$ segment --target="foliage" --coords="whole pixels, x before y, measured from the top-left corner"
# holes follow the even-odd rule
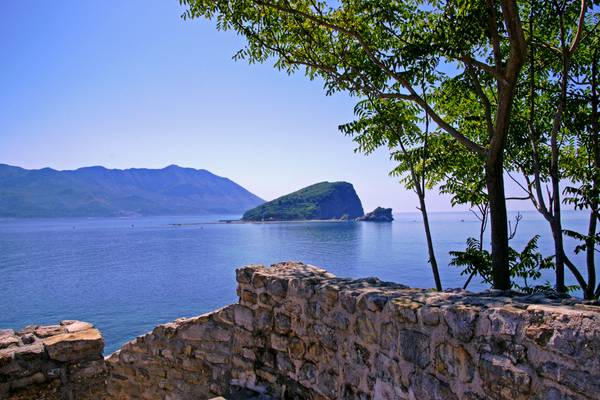
[[[391,102],[380,99],[369,98],[358,103],[355,108],[355,115],[359,118],[352,122],[340,126],[339,129],[348,136],[352,136],[357,146],[356,151],[369,154],[381,147],[387,147],[390,153],[390,158],[397,162],[397,166],[391,171],[389,175],[399,177],[402,184],[407,188],[415,192],[419,200],[419,210],[422,216],[430,263],[436,287],[439,292],[443,289],[434,248],[429,222],[427,207],[425,199],[427,191],[437,183],[435,179],[439,176],[431,172],[430,142],[435,139],[431,135],[430,130],[429,117],[419,118],[417,107],[413,104],[405,102]]]
[[[600,296],[600,284],[595,292],[596,274],[594,255],[600,234],[597,230],[598,214],[598,200],[600,196],[600,151],[598,135],[598,47],[600,15],[599,2],[595,1],[533,2],[528,6],[527,24],[530,50],[515,103],[516,108],[506,153],[506,168],[510,173],[517,172],[523,178],[514,179],[551,227],[555,244],[557,278],[556,285],[558,290],[564,289],[564,264],[576,279],[586,298]],[[564,203],[576,209],[588,211],[590,217],[587,232],[578,232],[562,229],[561,210]],[[574,249],[575,253],[586,252],[587,277],[581,272],[584,268],[575,264],[569,257],[563,243],[563,235],[580,241]]]
[[[262,221],[277,220],[281,221],[321,219],[338,219],[345,215],[352,219],[363,215],[362,205],[351,184],[344,182],[321,182],[302,189],[268,202],[248,211],[243,215],[243,219],[249,221]]]
[[[511,109],[518,76],[526,53],[526,45],[517,3],[509,0],[497,2],[470,1],[444,2],[415,0],[393,1],[348,0],[341,2],[302,0],[179,0],[186,8],[184,18],[206,18],[215,20],[218,29],[234,30],[246,39],[247,45],[237,53],[235,58],[256,62],[274,61],[275,67],[290,73],[302,70],[309,79],[321,79],[328,94],[344,91],[363,100],[385,100],[409,112],[408,125],[427,116],[435,126],[432,130],[447,135],[462,148],[485,161],[485,172],[493,177],[485,180],[489,196],[493,197],[490,206],[495,286],[505,288],[510,285],[508,281],[506,215],[502,169],[503,152],[509,130]],[[409,170],[419,151],[427,146],[417,146],[409,151],[398,153],[399,174]],[[461,85],[466,91],[455,91],[455,84]],[[484,131],[472,129],[473,125],[484,126]],[[411,129],[402,129],[399,133],[403,135]]]
[[[387,147],[398,166],[392,171],[407,188],[417,191],[422,201],[425,189],[436,187],[452,196],[452,204],[467,204],[488,215],[492,230],[493,286],[507,289],[511,253],[509,249],[503,175],[504,170],[519,174],[526,197],[531,200],[549,222],[555,235],[557,286],[563,288],[562,270],[565,262],[589,297],[595,286],[594,258],[589,253],[597,243],[597,217],[591,218],[588,233],[564,232],[583,241],[575,250],[588,252],[588,283],[564,253],[562,241],[560,188],[568,181],[565,200],[575,207],[588,209],[593,217],[598,211],[598,118],[594,112],[593,61],[598,59],[598,0],[532,1],[500,0],[496,1],[348,0],[333,2],[314,0],[179,0],[186,8],[184,18],[214,18],[218,29],[235,31],[246,39],[246,46],[234,56],[249,62],[274,62],[275,67],[289,73],[304,72],[309,79],[323,82],[326,93],[345,92],[359,99],[355,109],[357,120],[341,126],[343,133],[353,136],[359,151],[369,154],[379,147]]]
[[[549,270],[554,268],[553,256],[545,257],[538,251],[539,234],[528,240],[528,242],[520,253],[512,247],[509,248],[510,253],[509,262],[513,288],[526,293],[531,293],[544,290],[551,288],[551,284],[547,282],[540,285],[535,283],[541,278],[543,270]],[[456,267],[463,268],[461,275],[473,275],[481,277],[484,283],[491,283],[492,277],[492,271],[491,254],[486,250],[481,248],[479,240],[471,237],[467,239],[467,246],[465,251],[450,251],[452,257],[450,265]]]
[[[391,159],[398,163],[389,174],[399,177],[402,184],[408,189],[416,190],[421,180],[415,180],[412,174],[422,178],[425,182],[424,189],[430,189],[439,183],[439,176],[430,172],[429,166],[432,161],[427,153],[431,142],[438,138],[428,136],[422,127],[424,120],[419,115],[415,106],[409,103],[390,102],[379,99],[367,99],[359,102],[355,108],[355,114],[359,119],[340,126],[339,129],[348,136],[352,136],[357,146],[356,150],[369,155],[378,148],[384,147],[389,150]]]

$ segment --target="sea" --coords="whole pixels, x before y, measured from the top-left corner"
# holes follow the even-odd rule
[[[341,277],[375,277],[416,287],[434,287],[420,214],[416,213],[395,214],[394,223],[343,222],[253,223],[243,224],[217,222],[226,219],[237,219],[237,215],[119,218],[11,219],[0,219],[0,328],[19,329],[32,324],[54,324],[67,318],[91,322],[102,331],[105,341],[105,353],[110,354],[126,342],[151,330],[154,326],[182,317],[198,315],[237,301],[236,292],[235,269],[248,264],[270,264],[283,261],[300,261],[322,267]],[[443,285],[447,288],[461,288],[466,279],[459,268],[449,266],[449,251],[464,249],[467,237],[478,237],[479,221],[468,211],[430,214],[432,232]],[[548,224],[535,212],[521,212],[522,219],[511,245],[520,250],[533,235],[541,235],[540,250],[545,255],[552,254],[553,245]],[[586,231],[586,215],[574,212],[564,212],[564,228]],[[484,290],[488,287],[475,278],[468,289],[474,291]],[[584,255],[573,256],[577,265],[584,266]],[[540,283],[553,279],[553,271],[545,274]],[[567,248],[572,249],[575,243],[567,239]],[[574,282],[568,273],[569,284]]]

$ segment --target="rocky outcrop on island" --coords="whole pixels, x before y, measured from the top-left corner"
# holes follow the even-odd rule
[[[387,208],[377,207],[376,209],[356,219],[357,221],[378,222],[392,222],[394,219],[392,213],[392,208]]]
[[[346,182],[322,182],[310,186],[268,202],[246,212],[241,220],[248,221],[290,221],[313,220],[348,220],[356,218],[364,214],[361,202],[352,185]]]

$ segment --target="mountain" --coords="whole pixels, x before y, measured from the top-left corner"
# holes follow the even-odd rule
[[[76,170],[59,171],[49,168],[31,170],[0,164],[0,217],[69,217],[147,215],[227,214],[237,214],[263,203],[264,201],[229,179],[217,176],[206,170],[200,170],[172,165],[162,169],[109,169],[99,166],[81,168]]]
[[[348,219],[353,219],[363,215],[363,210],[361,202],[352,185],[346,182],[321,182],[263,204],[244,213],[243,220],[248,221],[280,221],[303,220]]]

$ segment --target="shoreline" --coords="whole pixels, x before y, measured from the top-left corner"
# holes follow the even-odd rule
[[[167,225],[172,226],[192,226],[203,225],[226,224],[269,224],[283,224],[306,223],[321,223],[326,222],[333,223],[337,223],[360,222],[353,220],[327,219],[301,220],[283,220],[261,221],[245,221],[240,219],[238,220],[222,220],[211,222],[171,223]]]

